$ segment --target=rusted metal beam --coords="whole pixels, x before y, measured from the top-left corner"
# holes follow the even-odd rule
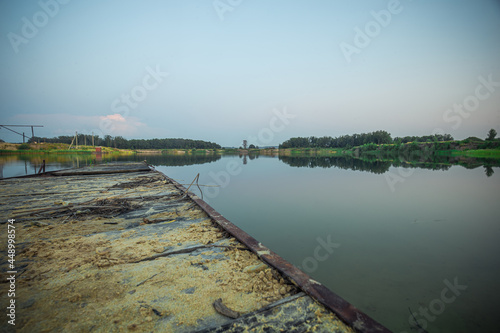
[[[320,283],[312,279],[310,276],[303,272],[263,245],[254,238],[225,218],[207,203],[194,194],[187,192],[190,198],[218,224],[226,231],[245,245],[253,252],[257,254],[261,259],[274,268],[289,279],[302,290],[318,302],[337,315],[340,319],[359,332],[366,333],[388,333],[391,331],[364,313]],[[164,177],[175,185],[180,190],[184,192],[187,191],[185,187],[162,173]]]

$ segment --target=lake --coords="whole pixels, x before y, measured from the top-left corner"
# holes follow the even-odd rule
[[[326,157],[297,157],[217,155],[203,156],[136,155],[111,157],[107,160],[147,160],[159,170],[183,184],[189,185],[199,172],[202,193],[194,185],[191,190],[205,199],[220,213],[261,242],[394,332],[417,332],[414,320],[429,332],[498,332],[497,311],[500,306],[500,267],[499,263],[500,249],[500,207],[498,197],[500,181],[499,167],[478,167],[470,169],[459,166],[428,168],[405,168],[378,161],[371,163]],[[0,166],[3,177],[23,175],[39,168],[42,157],[11,156],[0,156]],[[46,155],[47,171],[93,163],[91,157]]]

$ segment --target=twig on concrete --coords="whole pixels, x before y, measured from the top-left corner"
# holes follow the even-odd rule
[[[137,286],[139,286],[143,284],[157,275],[159,274],[157,273],[148,278],[136,285]]]

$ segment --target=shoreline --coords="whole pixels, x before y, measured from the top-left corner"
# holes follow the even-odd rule
[[[360,146],[341,148],[319,148],[315,147],[246,149],[231,148],[211,149],[123,149],[108,147],[81,146],[77,149],[69,149],[69,144],[22,144],[0,143],[0,155],[33,155],[56,154],[66,154],[99,155],[104,154],[131,155],[248,155],[293,156],[337,156],[367,159],[392,160],[403,157],[410,160],[426,159],[446,156],[452,158],[463,159],[478,158],[483,159],[500,160],[500,140],[485,141],[481,140],[475,141],[467,139],[460,140],[437,142],[413,142],[402,144],[398,143],[388,144],[367,144]],[[31,149],[18,149],[22,145]]]

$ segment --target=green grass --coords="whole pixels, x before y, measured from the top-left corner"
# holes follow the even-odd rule
[[[73,153],[82,154],[90,154],[96,151],[93,149],[37,149],[15,150],[9,150],[1,149],[0,154],[75,154]],[[132,154],[135,152],[131,151],[125,150],[117,150],[110,148],[102,149],[102,153],[107,153],[128,154]]]
[[[300,156],[331,156],[348,155],[352,155],[353,151],[348,149],[334,148],[288,148],[286,149],[280,149],[278,153],[283,155]]]
[[[451,155],[454,156],[479,157],[477,158],[491,158],[500,159],[500,149],[479,149],[475,150],[467,150],[461,151],[455,150],[451,151]]]

